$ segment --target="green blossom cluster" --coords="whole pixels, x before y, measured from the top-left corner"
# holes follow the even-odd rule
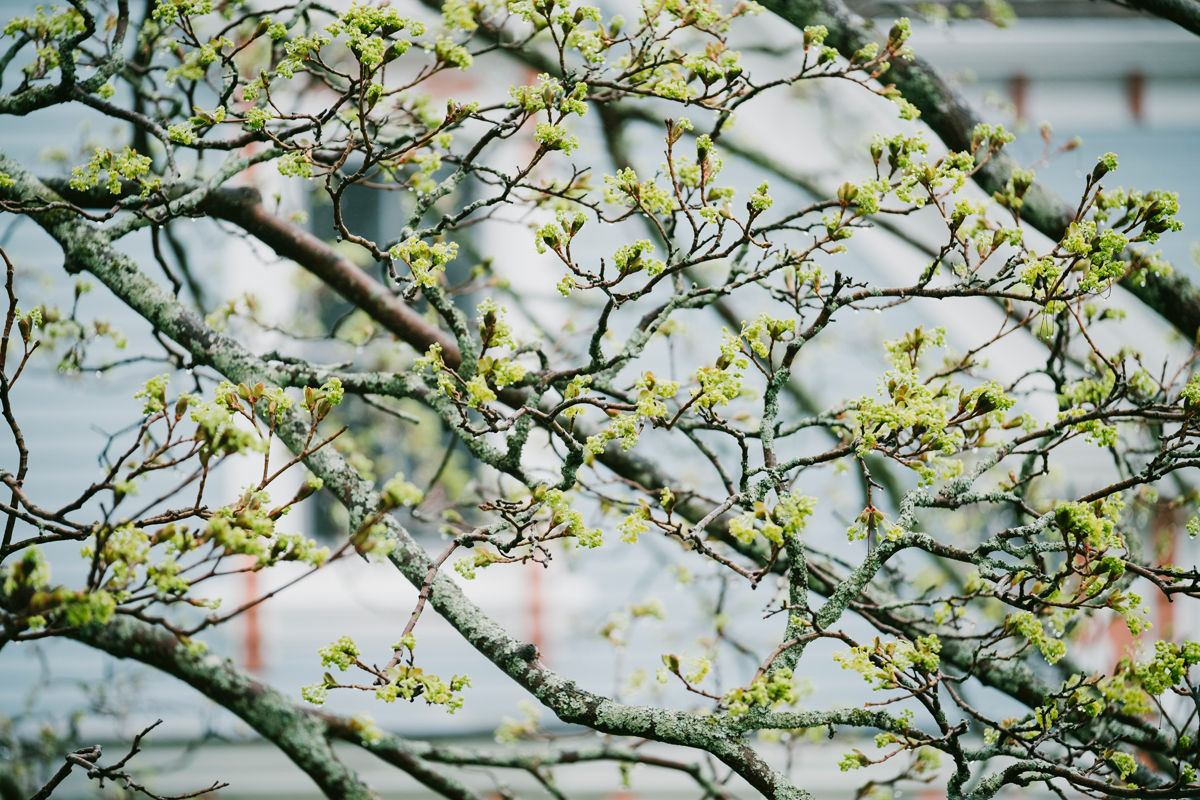
[[[3,578],[3,593],[10,598],[22,593],[43,589],[48,586],[51,578],[51,566],[38,546],[34,545],[25,549],[20,558],[0,567],[0,574]]]
[[[606,185],[605,200],[610,203],[639,208],[650,214],[661,214],[673,210],[676,206],[675,200],[668,191],[652,181],[642,182],[632,168],[621,169],[615,176],[605,175],[604,180]]]
[[[424,45],[425,50],[434,54],[438,63],[453,66],[463,70],[469,69],[473,62],[473,57],[466,47],[455,43],[453,39],[444,35],[439,35],[435,42]]]
[[[569,156],[579,145],[579,137],[571,136],[564,126],[546,122],[540,122],[536,124],[534,140],[547,151],[560,151]]]
[[[876,690],[894,689],[902,686],[902,673],[913,668],[925,673],[935,673],[939,669],[941,644],[936,634],[910,641],[906,639],[894,639],[884,644],[878,636],[872,644],[861,645],[835,652],[832,657],[845,669],[857,672]]]
[[[1076,256],[1072,269],[1083,274],[1079,277],[1079,288],[1084,291],[1094,291],[1112,284],[1123,276],[1127,266],[1125,262],[1115,259],[1129,243],[1128,238],[1120,232],[1109,229],[1097,230],[1096,222],[1088,220],[1072,222],[1061,243],[1063,250]]]
[[[380,504],[383,509],[394,509],[404,507],[417,507],[424,501],[424,492],[414,484],[405,479],[404,473],[400,472],[384,484],[380,491]]]
[[[1200,406],[1200,375],[1193,375],[1188,382],[1180,392],[1180,399],[1184,400],[1189,406]]]
[[[502,2],[495,0],[448,0],[442,6],[442,17],[444,26],[451,30],[461,30],[467,32],[474,32],[478,27],[477,18],[481,16],[489,16],[503,6]]]
[[[921,378],[918,369],[919,358],[930,348],[945,345],[945,332],[940,328],[928,333],[920,326],[901,339],[885,343],[893,369],[882,375],[878,397],[863,397],[857,401],[851,414],[858,436],[857,452],[862,455],[880,447],[909,449],[917,456],[904,462],[920,475],[922,484],[927,485],[939,477],[949,477],[961,471],[961,462],[941,460],[958,452],[965,438],[964,430],[983,431],[993,424],[1002,424],[1005,412],[1015,404],[995,381],[988,381],[970,390],[961,390],[948,382],[934,384]]]
[[[442,166],[442,160],[441,155],[433,151],[414,152],[406,157],[406,163],[418,167],[408,178],[407,184],[420,194],[432,192],[438,186],[433,176]]]
[[[643,258],[646,254],[654,252],[655,246],[648,240],[639,240],[631,244],[623,245],[618,248],[613,257],[614,265],[622,276],[636,273],[645,270],[649,276],[653,277],[662,273],[666,266],[662,260]]]
[[[713,667],[710,659],[706,657],[681,657],[675,654],[663,654],[662,659],[664,666],[657,671],[656,677],[659,682],[664,684],[669,681],[672,674],[679,675],[691,686],[703,682]],[[665,617],[656,617],[660,619]]]
[[[1084,544],[1099,555],[1111,548],[1125,548],[1125,542],[1115,527],[1124,505],[1119,495],[1115,495],[1094,503],[1073,502],[1060,504],[1055,510],[1055,523],[1066,539],[1074,543]]]
[[[264,130],[267,122],[274,118],[274,115],[268,110],[261,108],[252,108],[246,111],[245,126],[251,130],[260,131]]]
[[[742,389],[743,371],[749,366],[749,360],[743,353],[740,338],[730,335],[727,329],[722,328],[723,340],[721,347],[721,354],[712,367],[702,367],[696,371],[696,380],[699,386],[690,390],[695,399],[694,406],[710,409],[719,405],[726,405],[740,394]]]
[[[143,179],[150,169],[152,161],[150,157],[137,154],[131,147],[125,147],[119,154],[108,148],[96,148],[87,164],[77,166],[72,169],[71,187],[78,190],[87,190],[103,183],[110,193],[118,195],[121,191],[121,179],[136,181],[142,185],[144,196],[157,189],[161,184],[161,179],[155,178],[147,180]],[[101,175],[106,177],[101,182]]]
[[[484,568],[503,559],[499,555],[485,548],[475,548],[471,555],[460,558],[454,563],[454,568],[465,580],[473,580],[476,576],[476,570]]]
[[[923,382],[915,371],[897,369],[886,373],[881,380],[880,394],[884,399],[864,397],[857,402],[854,415],[859,432],[858,452],[862,455],[877,447],[881,438],[908,430],[923,445],[948,455],[956,453],[962,438],[961,432],[947,430],[950,397],[943,387],[932,388]]]
[[[603,451],[609,442],[619,440],[623,450],[628,450],[637,445],[644,420],[664,422],[669,410],[664,402],[671,399],[679,392],[679,383],[672,381],[662,381],[656,378],[652,372],[646,371],[635,384],[636,396],[636,407],[632,414],[621,413],[612,418],[607,428],[599,433],[589,436],[585,444],[585,449],[589,454],[596,455]]]
[[[639,536],[650,530],[649,522],[653,517],[649,504],[642,497],[637,507],[619,523],[618,528],[621,534],[620,539],[623,543],[633,544],[637,543]],[[670,516],[676,503],[676,498],[670,488],[664,487],[660,493],[659,500],[660,507]]]
[[[723,696],[721,702],[732,718],[739,719],[745,716],[754,708],[770,710],[793,704],[800,698],[791,669],[781,668],[759,676],[749,686],[732,689]]]
[[[1072,430],[1084,434],[1086,439],[1101,448],[1106,449],[1115,446],[1118,440],[1118,428],[1114,425],[1106,425],[1102,419],[1086,419],[1071,425]],[[1058,413],[1058,420],[1065,421],[1083,416],[1087,413],[1085,409],[1074,408]]]
[[[151,378],[133,395],[134,399],[145,399],[143,414],[148,415],[164,411],[166,406],[166,390],[169,380],[169,375],[163,374]]]
[[[636,544],[641,534],[647,533],[650,529],[649,520],[652,514],[647,506],[639,506],[619,523],[620,541],[629,544]]]
[[[914,159],[917,154],[926,154],[928,150],[928,144],[920,133],[909,137],[899,134],[889,137],[877,133],[873,138],[869,148],[875,167],[879,168],[884,154],[887,154],[888,176],[914,169],[916,163]]]
[[[1032,644],[1038,647],[1047,663],[1054,665],[1066,655],[1066,646],[1064,642],[1048,633],[1039,619],[1032,612],[1024,611],[1008,615],[1005,626],[1010,630],[1023,636]]]
[[[586,216],[581,212],[569,212],[561,209],[556,212],[556,222],[541,226],[536,233],[535,244],[539,253],[544,254],[549,249],[561,254],[586,223]]]
[[[571,507],[568,496],[563,492],[557,489],[550,489],[545,492],[545,502],[551,513],[550,523],[552,528],[562,526],[564,533],[568,536],[572,537],[580,544],[588,548],[600,547],[603,543],[602,532],[599,528],[588,528],[584,523],[582,513]]]
[[[741,337],[756,355],[765,359],[776,342],[787,342],[796,332],[797,320],[793,318],[775,318],[762,311],[752,322],[742,321]]]
[[[182,78],[188,81],[200,81],[204,80],[209,67],[221,57],[225,47],[233,48],[235,44],[223,35],[202,44],[199,48],[190,49],[181,64],[169,68],[166,73],[164,79],[168,85],[172,85]]]
[[[769,194],[769,183],[764,180],[751,195],[748,201],[748,206],[751,211],[756,212],[762,212],[768,209],[773,205],[774,201]]]
[[[43,78],[48,72],[61,66],[61,53],[59,43],[85,31],[86,25],[83,15],[74,7],[61,9],[57,6],[52,6],[48,15],[44,6],[38,4],[33,15],[12,17],[4,26],[1,33],[5,36],[26,38],[35,45],[36,59],[22,68],[22,73],[29,79]],[[11,59],[16,52],[14,48],[6,58]]]
[[[592,379],[591,376],[581,375],[576,375],[566,386],[563,391],[563,398],[565,402],[582,396],[587,393],[587,388]],[[582,404],[578,404],[569,407],[562,412],[564,416],[569,419],[581,415],[585,410],[586,406]]]
[[[404,261],[410,268],[414,280],[419,286],[432,287],[436,285],[438,273],[444,272],[445,265],[457,257],[458,244],[439,242],[431,245],[415,237],[410,238],[390,249],[389,254],[392,258]]]
[[[152,531],[147,524],[126,521],[114,525],[96,524],[80,554],[91,565],[92,585],[86,592],[47,586],[50,572],[40,570],[40,553],[35,549],[6,572],[6,592],[34,589],[25,623],[35,628],[49,624],[81,625],[92,620],[104,622],[119,606],[137,596],[167,603],[184,602],[197,607],[216,609],[220,602],[187,597],[200,572],[189,578],[184,574],[202,560],[240,555],[253,557],[255,571],[282,561],[297,561],[317,568],[329,558],[329,550],[300,535],[277,532],[274,524],[293,505],[322,487],[318,478],[303,483],[292,502],[271,510],[267,492],[248,487],[233,504],[205,513],[206,522],[198,529],[172,522]],[[151,376],[133,396],[142,400],[148,426],[164,418],[169,430],[174,431],[191,406],[196,429],[191,437],[180,436],[178,444],[190,443],[203,468],[209,467],[212,456],[262,449],[266,442],[252,431],[237,426],[233,412],[247,413],[243,400],[253,409],[259,402],[270,415],[293,404],[291,398],[277,388],[224,382],[215,389],[214,400],[202,404],[197,397],[184,393],[172,404],[167,403],[168,375]],[[113,473],[105,487],[113,492],[114,504],[137,491],[137,477],[156,468],[160,455],[153,455],[145,464],[129,463],[125,478]],[[208,546],[210,552],[199,561],[185,562],[183,558]]]
[[[726,49],[720,42],[715,42],[706,47],[705,52],[686,55],[682,61],[682,66],[695,74],[706,87],[710,86],[722,80],[733,81],[745,71],[739,63],[741,54],[736,51]]]
[[[394,40],[390,37],[405,31],[414,37],[425,34],[424,23],[402,17],[395,8],[360,5],[356,2],[333,22],[325,26],[325,30],[333,37],[345,35],[346,46],[363,66],[372,68],[406,53],[412,43],[405,40]]]
[[[206,465],[213,455],[228,455],[260,450],[265,446],[263,441],[252,432],[237,425],[230,410],[218,401],[209,401],[197,405],[190,413],[190,418],[197,426],[196,437],[202,444],[199,456],[202,464]]]
[[[1124,780],[1136,771],[1137,765],[1136,759],[1131,755],[1127,753],[1113,750],[1107,756],[1108,761],[1115,767],[1121,779]]]
[[[336,641],[318,650],[322,666],[329,667],[335,667],[341,671],[345,671],[355,664],[359,655],[361,654],[353,639],[348,636],[342,636]]]
[[[276,160],[277,169],[282,176],[289,177],[309,178],[313,175],[312,163],[308,154],[300,149],[285,154]]]
[[[530,114],[556,108],[565,116],[572,114],[581,116],[586,114],[587,107],[584,101],[588,87],[584,82],[576,82],[568,93],[559,80],[544,73],[537,76],[537,84],[509,88],[510,106],[518,107]]]
[[[782,545],[796,535],[802,533],[817,504],[817,499],[790,491],[782,496],[779,503],[769,510],[763,502],[755,502],[753,512],[747,512],[731,520],[728,530],[736,539],[744,544],[751,544],[760,534],[765,539],[775,545]]]
[[[1151,713],[1153,708],[1149,695],[1143,690],[1134,672],[1135,667],[1131,659],[1124,657],[1119,663],[1112,676],[1103,678],[1097,682],[1097,688],[1101,693],[1105,701],[1123,713],[1131,715],[1142,715]]]
[[[1190,669],[1200,662],[1200,643],[1190,642],[1179,644],[1159,640],[1154,643],[1154,655],[1150,660],[1135,667],[1135,673],[1145,691],[1154,696],[1159,696],[1172,687],[1182,684]]]
[[[39,5],[32,16],[15,16],[6,22],[2,30],[4,36],[13,36],[19,33],[27,36],[35,41],[44,43],[53,40],[65,38],[85,30],[83,15],[75,8],[60,9],[52,6],[48,16],[44,6]],[[192,0],[192,2],[205,2],[208,0]],[[168,0],[160,0],[160,6]]]
[[[925,161],[913,163],[902,172],[899,184],[894,190],[896,197],[902,201],[920,208],[927,202],[929,195],[946,191],[957,192],[962,188],[974,166],[974,155],[968,152],[952,152],[936,162]]]
[[[256,570],[281,562],[295,561],[317,567],[329,558],[329,550],[299,534],[283,534],[276,531],[275,524],[281,512],[269,508],[270,498],[266,491],[255,491],[247,489],[237,503],[217,509],[207,524],[204,534],[195,540],[195,545],[210,541],[226,555],[240,554],[254,557]]]
[[[393,702],[398,698],[411,701],[420,698],[425,700],[427,704],[444,706],[448,714],[452,714],[463,706],[463,698],[457,693],[472,685],[469,677],[456,675],[448,682],[415,666],[396,665],[388,673],[388,682],[377,689],[375,693],[376,698],[385,702]]]
[[[155,20],[164,20],[204,15],[213,12],[212,0],[158,0],[152,15]]]

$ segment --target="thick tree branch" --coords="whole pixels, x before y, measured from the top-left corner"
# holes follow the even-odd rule
[[[1114,4],[1147,12],[1172,22],[1195,34],[1200,35],[1200,3],[1195,0],[1111,0]]]
[[[369,739],[358,722],[306,709],[223,658],[201,652],[192,652],[169,632],[124,615],[117,615],[105,624],[92,623],[75,630],[70,636],[82,643],[119,658],[136,660],[181,680],[238,717],[279,748],[316,783],[328,798],[375,798],[376,794],[336,757],[329,742],[334,737],[371,749]],[[409,753],[406,741],[388,736],[388,741],[405,756],[387,760],[432,790],[451,800],[481,800],[481,796],[456,780],[434,770]]]
[[[74,630],[70,635],[74,639],[119,658],[128,658],[144,663],[181,680],[239,717],[265,738],[275,744],[301,769],[311,777],[325,795],[333,800],[373,800],[376,796],[352,771],[338,760],[328,742],[328,724],[300,709],[285,695],[259,682],[226,659],[201,652],[191,652],[169,632],[123,615],[117,615],[105,624],[92,623]]]

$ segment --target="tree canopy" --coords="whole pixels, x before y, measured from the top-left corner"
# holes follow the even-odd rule
[[[827,737],[845,741],[842,771],[867,770],[860,796],[884,796],[907,780],[942,780],[951,798],[984,798],[1029,785],[1096,797],[1182,797],[1200,794],[1200,699],[1193,680],[1200,644],[1150,627],[1149,604],[1200,599],[1200,570],[1170,563],[1157,538],[1200,534],[1188,469],[1200,465],[1200,377],[1193,366],[1200,297],[1153,247],[1180,228],[1172,187],[1119,189],[1119,154],[1092,152],[1076,197],[1059,198],[1005,152],[1013,133],[981,122],[910,46],[907,18],[876,31],[835,0],[643,1],[619,13],[566,0],[448,0],[442,6],[215,0],[72,0],[6,21],[0,67],[0,114],[35,118],[74,103],[118,126],[57,177],[0,149],[0,217],[33,221],[63,253],[59,284],[76,275],[71,308],[37,303],[37,276],[20,273],[20,252],[5,252],[7,308],[0,350],[0,400],[7,431],[0,553],[0,649],[57,636],[172,674],[249,724],[334,799],[373,794],[332,752],[333,739],[363,747],[449,799],[480,797],[455,769],[473,765],[528,770],[554,795],[553,771],[591,760],[685,773],[703,797],[732,797],[731,775],[768,798],[809,798],[803,779],[772,760],[769,748]],[[603,547],[636,565],[650,540],[668,544],[671,573],[703,602],[707,634],[617,695],[581,685],[499,624],[462,590],[481,570],[566,569]],[[391,649],[370,653],[346,635],[312,655],[313,684],[271,687],[206,648],[203,635],[269,598],[225,606],[208,589],[223,576],[300,564],[297,581],[353,556],[389,564],[420,592]],[[553,717],[595,735],[533,751],[507,745],[543,735],[534,719],[502,725],[496,749],[437,748],[319,708],[332,693],[356,694],[362,706],[414,701],[454,711],[471,701],[471,675],[427,670],[421,618],[432,610]],[[102,370],[118,379],[149,363],[155,376],[128,380],[129,430],[109,441],[102,476],[60,505],[29,491],[31,460],[21,418],[38,400],[21,392],[39,358],[66,374]],[[817,84],[857,93],[898,120],[888,131],[852,131],[858,175],[838,186],[820,187],[737,137],[739,119],[795,100],[797,87]],[[254,296],[227,296],[179,240],[179,222],[206,218],[216,234],[291,261],[311,278],[280,290],[292,312],[272,319]],[[807,708],[801,680],[829,657],[860,677],[861,701],[848,708]],[[938,232],[917,270],[863,267],[912,242],[862,251],[864,240],[918,222]],[[1116,301],[1130,291],[1182,334],[1163,354],[1150,353]],[[742,620],[723,610],[725,592],[751,592],[773,637],[747,669]],[[1139,644],[1111,663],[1097,664],[1078,642],[1090,626],[1116,619]],[[145,323],[124,333],[86,311],[89,291],[106,291]],[[77,765],[96,779],[121,780],[127,759],[101,768],[98,749],[74,752],[41,797]],[[603,632],[619,648],[631,623],[667,612],[650,601],[618,610]],[[789,26],[785,47],[755,40],[757,15],[774,15]],[[313,231],[266,190],[312,197]],[[240,463],[251,483],[225,496],[212,474]],[[287,512],[319,503],[317,531],[296,531]],[[367,226],[354,199],[369,196],[388,210]],[[639,750],[643,740],[679,746],[677,760]],[[60,559],[83,560],[60,583]]]

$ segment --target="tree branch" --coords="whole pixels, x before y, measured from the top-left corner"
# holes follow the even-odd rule
[[[1120,6],[1144,11],[1172,22],[1195,34],[1200,35],[1200,3],[1195,0],[1110,0],[1115,4]]]

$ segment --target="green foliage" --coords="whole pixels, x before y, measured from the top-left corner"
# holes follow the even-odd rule
[[[381,507],[388,509],[419,506],[424,501],[424,492],[418,487],[405,479],[403,473],[398,473],[395,477],[385,483],[380,492]]]
[[[458,243],[436,243],[431,246],[415,238],[411,238],[392,248],[389,253],[392,258],[404,261],[411,270],[413,279],[419,286],[432,287],[436,285],[438,273],[444,272],[445,265],[457,257]]]
[[[732,689],[722,697],[721,702],[731,718],[738,719],[746,716],[753,709],[771,710],[794,704],[799,697],[791,669],[782,668],[759,676],[749,686]]]
[[[143,179],[150,169],[152,161],[150,157],[139,155],[127,146],[120,153],[114,153],[110,148],[96,148],[91,158],[87,164],[74,167],[72,171],[71,187],[80,190],[86,190],[103,183],[110,193],[118,195],[121,191],[121,179],[137,181],[142,187],[143,197],[161,186],[161,178]],[[102,174],[106,176],[104,181],[100,180]]]
[[[941,644],[936,634],[914,640],[894,639],[884,643],[877,637],[873,644],[861,645],[835,652],[833,657],[843,668],[857,672],[876,690],[895,689],[905,686],[908,679],[904,673],[910,670],[919,673],[934,673],[939,669]]]
[[[1067,652],[1065,643],[1049,634],[1042,623],[1030,612],[1019,612],[1011,615],[1007,618],[1006,626],[1015,632],[1027,638],[1029,643],[1038,647],[1047,663],[1054,664],[1063,658]]]
[[[281,175],[285,177],[291,177],[310,178],[313,173],[312,166],[305,152],[294,151],[286,154],[276,161],[277,167]]]
[[[1157,640],[1154,644],[1154,655],[1149,661],[1136,666],[1134,672],[1144,689],[1151,695],[1156,696],[1161,695],[1171,687],[1182,684],[1191,667],[1200,662],[1200,643],[1186,642],[1181,645]]]
[[[816,508],[818,499],[788,492],[782,496],[780,502],[769,510],[763,502],[755,502],[754,511],[745,513],[730,521],[730,534],[743,544],[749,545],[760,535],[765,539],[775,545],[781,545],[803,531],[808,519]]]
[[[472,554],[458,559],[454,564],[454,568],[465,580],[473,580],[476,576],[476,570],[484,568],[503,559],[499,555],[485,548],[476,548]]]
[[[321,665],[328,667],[332,666],[344,672],[352,667],[361,653],[352,639],[346,635],[325,647],[318,650],[318,654],[321,659]]]
[[[150,379],[133,395],[134,399],[145,398],[145,404],[143,410],[143,414],[149,415],[164,411],[166,406],[166,390],[169,379],[169,374],[163,374]]]

